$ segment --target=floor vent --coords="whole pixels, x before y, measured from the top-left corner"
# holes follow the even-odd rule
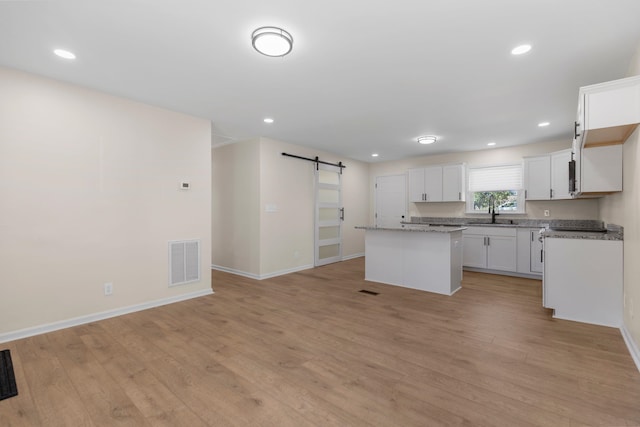
[[[372,291],[364,289],[363,289],[358,292],[370,295],[379,295],[379,293],[377,292]]]
[[[187,240],[183,241],[169,241],[169,285],[170,287],[198,281],[200,280],[200,240]]]
[[[10,350],[2,350],[0,353],[0,401],[17,395],[18,393],[10,352]]]

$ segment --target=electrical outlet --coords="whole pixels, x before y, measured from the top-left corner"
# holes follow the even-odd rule
[[[108,283],[104,283],[104,294],[105,296],[109,296],[112,295],[113,291],[113,283],[109,282]]]
[[[549,217],[550,215],[550,211],[548,210],[544,210],[544,215],[545,217]]]

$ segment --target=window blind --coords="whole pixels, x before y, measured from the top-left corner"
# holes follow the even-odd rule
[[[494,191],[521,190],[523,186],[522,179],[522,164],[507,165],[483,167],[468,167],[469,191],[473,192],[490,191]]]

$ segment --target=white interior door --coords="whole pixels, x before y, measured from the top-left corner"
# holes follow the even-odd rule
[[[339,261],[342,259],[342,223],[344,219],[344,210],[342,204],[341,179],[340,168],[328,165],[319,164],[316,173],[315,187],[316,187],[315,236],[315,266],[319,266]]]
[[[399,227],[401,221],[405,221],[407,205],[406,174],[398,175],[376,177],[375,198],[376,203],[375,218],[375,223],[377,227]]]

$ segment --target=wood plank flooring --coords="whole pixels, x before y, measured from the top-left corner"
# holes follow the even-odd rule
[[[617,329],[552,319],[550,312],[541,307],[541,281],[465,272],[462,290],[449,297],[364,281],[364,262],[362,258],[260,281],[213,271],[213,295],[0,345],[11,350],[20,395],[0,402],[0,426],[453,426],[640,426],[640,376]],[[362,288],[380,293],[374,296],[359,292]]]

